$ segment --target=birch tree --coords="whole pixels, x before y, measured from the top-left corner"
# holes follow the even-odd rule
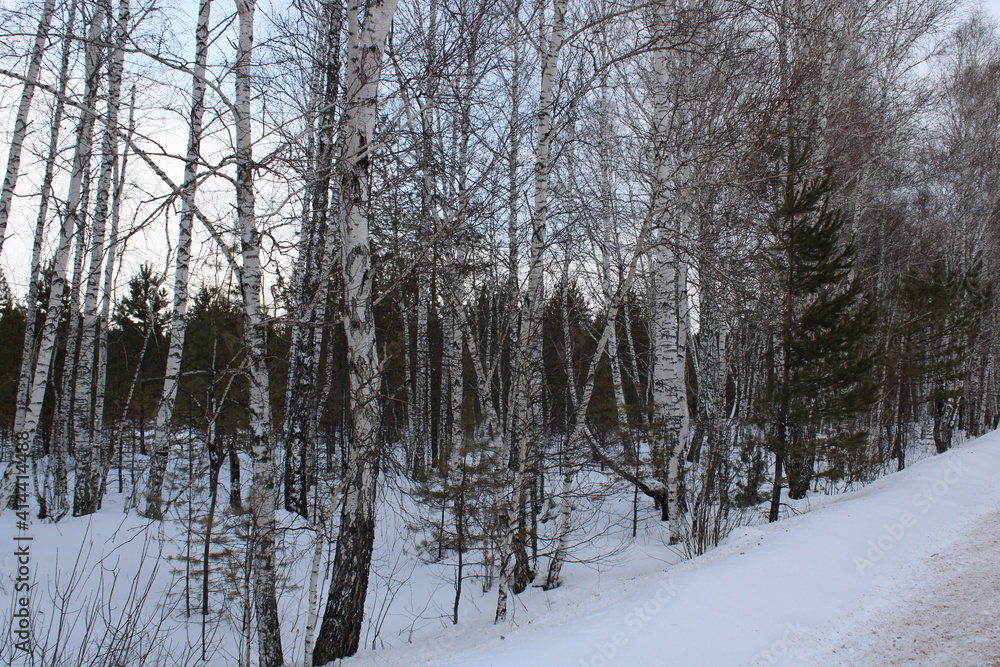
[[[279,667],[284,664],[278,611],[275,566],[276,492],[273,462],[273,426],[269,394],[270,380],[266,358],[265,327],[263,319],[261,294],[260,231],[255,210],[255,197],[251,102],[251,84],[256,0],[238,0],[239,39],[236,56],[235,75],[236,194],[237,228],[239,233],[241,264],[238,280],[244,311],[243,332],[248,383],[248,412],[253,468],[249,504],[253,522],[252,564],[254,576],[254,609],[257,620],[260,666]]]
[[[41,67],[43,54],[45,50],[52,18],[55,8],[55,0],[45,0],[42,9],[30,54],[30,58],[14,123],[13,134],[10,140],[7,163],[2,188],[0,192],[0,257],[2,253],[9,214],[20,171],[21,156],[23,145],[28,133],[31,106]]]
[[[382,413],[378,353],[376,345],[372,299],[373,272],[370,241],[370,164],[378,89],[387,38],[398,0],[368,0],[348,5],[348,56],[344,92],[342,150],[339,173],[341,188],[340,212],[341,266],[344,289],[344,322],[351,393],[351,441],[343,482],[345,486],[340,526],[328,599],[313,655],[313,665],[323,665],[353,654],[358,650],[374,540],[376,488],[380,455],[379,428]]]
[[[661,508],[663,518],[670,520],[670,544],[680,541],[680,473],[681,457],[687,442],[689,424],[685,375],[685,319],[687,312],[687,279],[683,261],[682,244],[688,232],[688,215],[683,197],[691,177],[691,168],[685,157],[673,151],[670,139],[688,120],[680,100],[670,100],[670,92],[680,90],[675,73],[680,68],[672,52],[662,45],[653,55],[655,83],[653,88],[654,114],[653,122],[654,164],[652,209],[659,235],[653,252],[655,303],[654,307],[652,396],[655,430],[653,460],[660,479],[666,482],[667,506]],[[655,5],[651,28],[655,39],[668,40],[671,21],[667,4]],[[680,192],[682,201],[673,200]]]
[[[552,21],[545,36],[537,118],[531,243],[528,264],[528,285],[522,310],[518,349],[520,354],[513,381],[514,428],[508,433],[506,457],[514,456],[511,496],[505,509],[506,521],[499,550],[500,569],[498,599],[494,622],[505,621],[508,612],[507,601],[510,591],[521,592],[527,584],[526,573],[525,535],[521,527],[528,480],[528,462],[531,446],[541,434],[538,411],[541,395],[541,319],[544,294],[543,276],[551,165],[552,119],[554,106],[553,85],[565,34],[567,0],[554,0]],[[514,576],[517,570],[523,573],[520,580]]]
[[[310,80],[310,108],[307,113],[307,130],[314,136],[307,159],[307,191],[296,276],[295,302],[285,420],[286,446],[285,479],[285,508],[307,517],[308,491],[314,477],[308,454],[317,437],[318,423],[317,415],[321,409],[320,366],[324,327],[335,252],[337,198],[330,195],[336,158],[337,102],[340,72],[340,38],[343,9],[340,1],[328,0],[320,4],[314,48],[315,53]]]
[[[35,442],[56,349],[58,327],[62,315],[67,281],[66,273],[72,247],[71,242],[77,229],[85,177],[91,157],[95,116],[83,111],[77,124],[75,147],[67,195],[52,268],[52,279],[44,324],[40,334],[37,354],[23,419],[16,431],[16,437],[30,448]],[[82,106],[92,110],[97,99],[101,77],[99,73],[101,61],[101,36],[106,18],[105,5],[99,2],[89,23],[85,60],[85,86]],[[0,483],[0,513],[7,507],[9,499],[15,490],[16,465],[9,464]]]
[[[162,518],[162,488],[169,458],[171,427],[185,340],[194,207],[204,112],[206,86],[205,81],[211,11],[211,0],[200,0],[196,32],[195,59],[192,77],[192,101],[189,119],[189,132],[183,184],[176,251],[170,336],[163,388],[157,412],[152,454],[145,496],[146,501],[145,516],[154,519]]]
[[[81,516],[98,511],[103,497],[103,490],[98,487],[101,480],[100,463],[103,450],[102,434],[93,432],[93,417],[96,344],[99,339],[99,294],[102,274],[100,270],[105,257],[105,237],[110,207],[109,200],[115,163],[117,159],[118,119],[125,41],[129,32],[130,10],[129,0],[120,0],[115,35],[116,39],[109,66],[107,108],[104,123],[98,183],[92,220],[90,260],[85,293],[74,410],[74,438],[77,472],[74,500],[74,516]]]

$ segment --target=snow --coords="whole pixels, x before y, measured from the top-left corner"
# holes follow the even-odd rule
[[[925,562],[946,551],[964,553],[963,542],[984,532],[980,524],[987,523],[996,544],[1000,525],[986,520],[1000,508],[1000,434],[994,433],[947,453],[923,461],[861,489],[818,504],[812,511],[774,524],[741,530],[719,548],[698,558],[629,580],[626,567],[592,588],[566,575],[567,585],[548,594],[544,611],[504,626],[475,625],[470,629],[458,628],[410,646],[357,656],[345,665],[561,665],[584,666],[654,664],[705,665],[769,665],[838,664],[830,643],[850,643],[852,636],[841,629],[850,622],[848,615],[878,604],[885,615],[902,614],[908,590],[921,588]],[[981,615],[982,627],[964,627],[970,636],[992,626],[990,616]],[[875,656],[870,662],[851,660],[846,664],[888,664]]]
[[[774,524],[739,528],[718,549],[685,562],[678,551],[666,546],[666,532],[651,509],[643,512],[637,539],[630,538],[630,494],[622,493],[591,504],[581,498],[581,523],[590,533],[580,536],[563,571],[564,586],[550,592],[535,587],[511,599],[510,621],[492,625],[496,589],[483,594],[479,580],[466,580],[458,626],[450,625],[453,564],[420,562],[402,494],[388,487],[379,508],[380,523],[363,651],[343,664],[349,667],[368,665],[565,665],[573,667],[649,664],[716,665],[775,665],[990,664],[1000,658],[996,621],[1000,594],[1000,568],[991,557],[1000,545],[1000,432],[996,432],[846,494],[809,497],[807,511]],[[146,581],[155,554],[183,551],[184,529],[168,521],[160,531],[132,514],[124,518],[120,499],[113,494],[93,519],[32,524],[33,606],[44,609],[53,572],[71,570],[81,549],[89,563],[91,593],[102,578],[97,562],[115,570],[117,594],[124,597],[133,580]],[[287,578],[281,601],[285,653],[290,665],[301,665],[311,537],[308,530],[287,530],[281,543],[286,553],[298,553],[297,561],[283,569]],[[173,646],[171,657],[200,652],[200,620],[153,606],[132,614],[159,626]],[[209,629],[210,665],[236,665],[239,659],[239,602],[229,602],[229,623],[217,621]],[[0,518],[0,540],[9,547],[0,557],[0,609],[11,609],[15,573],[16,515],[6,511]],[[184,564],[169,560],[156,572],[152,602],[183,600],[181,582],[172,571]]]

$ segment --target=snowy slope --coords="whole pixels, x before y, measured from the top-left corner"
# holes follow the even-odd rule
[[[685,563],[674,549],[666,546],[663,526],[648,507],[635,540],[630,537],[630,493],[618,493],[580,511],[592,533],[573,552],[586,558],[605,553],[601,561],[567,563],[564,586],[549,593],[535,587],[513,599],[510,623],[491,624],[496,592],[482,593],[480,581],[466,580],[459,626],[450,625],[453,565],[421,562],[416,553],[404,495],[388,488],[382,502],[363,651],[344,665],[558,665],[599,667],[605,665],[897,665],[900,654],[922,634],[935,644],[939,659],[918,664],[972,665],[985,655],[1000,658],[1000,642],[978,625],[994,626],[1000,610],[982,602],[972,618],[958,618],[949,608],[977,594],[1000,599],[1000,569],[985,588],[968,574],[998,559],[969,556],[1000,552],[1000,431],[941,456],[930,457],[856,492],[833,497],[811,496],[811,511],[769,526],[741,529],[717,550]],[[33,523],[32,564],[37,627],[51,629],[58,617],[50,596],[75,570],[80,577],[72,608],[87,613],[98,600],[113,599],[108,614],[117,622],[129,620],[175,664],[195,664],[205,645],[208,666],[240,663],[239,603],[213,597],[213,617],[203,638],[199,613],[184,614],[186,590],[181,556],[187,544],[183,523],[149,524],[133,514],[122,516],[122,498],[112,493],[101,512],[84,520],[68,518],[59,524]],[[289,667],[301,665],[310,531],[286,530],[281,544],[287,557],[281,601],[283,637]],[[10,609],[16,571],[14,512],[0,515],[0,538],[10,546],[0,557],[0,609]],[[73,645],[87,632],[83,620],[55,644]],[[150,587],[149,603],[139,610],[129,587]],[[909,634],[891,625],[896,618],[914,626]],[[0,665],[11,649],[0,640]],[[963,589],[951,579],[966,572]],[[933,616],[918,614],[924,606],[935,609]],[[158,556],[171,556],[154,570]],[[954,643],[968,634],[967,647]]]
[[[355,657],[347,665],[560,665],[583,666],[620,665],[711,665],[838,664],[828,653],[830,642],[850,643],[851,616],[875,608],[892,615],[897,605],[905,605],[930,571],[928,564],[941,552],[963,550],[963,541],[990,528],[1000,533],[1000,526],[986,520],[1000,509],[1000,434],[993,433],[941,456],[929,458],[858,491],[840,496],[808,513],[761,528],[745,529],[718,549],[702,557],[632,580],[606,580],[599,598],[574,593],[574,581],[551,593],[552,603],[545,614],[496,627],[483,622],[453,628],[411,645]]]

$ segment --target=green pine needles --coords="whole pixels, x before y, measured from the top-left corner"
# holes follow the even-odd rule
[[[766,447],[776,456],[769,520],[777,520],[782,486],[787,483],[791,499],[804,497],[815,474],[841,478],[847,457],[864,444],[868,433],[855,427],[855,419],[877,400],[877,386],[871,373],[877,359],[868,342],[877,322],[877,309],[864,294],[860,281],[852,275],[856,250],[844,237],[844,219],[840,211],[830,206],[829,196],[834,186],[829,175],[807,177],[808,151],[797,153],[794,146],[790,149],[781,202],[769,223],[769,260],[774,271],[774,286],[779,315],[773,334],[767,384],[756,404],[756,421],[762,429]]]

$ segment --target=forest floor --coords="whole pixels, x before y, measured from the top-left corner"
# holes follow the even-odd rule
[[[608,480],[605,496],[579,499],[577,536],[559,588],[548,592],[534,586],[512,598],[508,622],[492,624],[497,589],[485,591],[475,570],[467,570],[458,625],[452,625],[455,565],[451,559],[430,559],[412,500],[388,484],[383,493],[362,650],[343,667],[428,665],[593,667],[647,665],[719,666],[750,665],[1000,665],[1000,430],[937,456],[930,456],[858,490],[832,495],[817,493],[790,504],[782,522],[738,527],[718,548],[691,560],[666,543],[666,526],[651,507],[639,504],[636,537],[632,537],[632,493],[626,486]],[[32,522],[31,562],[36,635],[52,646],[66,646],[65,664],[90,664],[112,631],[161,651],[148,664],[182,664],[231,667],[245,662],[240,632],[243,574],[240,555],[217,561],[212,570],[211,613],[204,624],[198,612],[200,524],[183,519],[200,511],[197,506],[177,500],[170,520],[156,525],[124,510],[124,494],[110,493],[101,512],[82,520],[69,517],[57,524]],[[279,511],[288,528],[282,533],[281,614],[286,656],[290,667],[301,667],[312,533]],[[12,609],[18,571],[16,514],[0,514],[0,611]],[[0,664],[26,664],[11,646],[12,634],[0,634]],[[230,529],[212,552],[241,547],[239,536]],[[93,633],[108,621],[112,630]]]
[[[538,610],[537,600],[525,601],[525,609],[513,622],[496,627],[484,622],[465,623],[414,643],[359,655],[345,665],[544,665],[582,667],[649,665],[1000,665],[1000,463],[1000,431],[968,443],[942,455],[930,457],[855,492],[829,497],[811,496],[811,510],[775,524],[739,529],[720,547],[698,558],[638,574],[641,563],[631,561],[632,575],[625,569],[605,573],[598,587],[580,566],[570,570],[563,588],[545,594],[547,603]]]

